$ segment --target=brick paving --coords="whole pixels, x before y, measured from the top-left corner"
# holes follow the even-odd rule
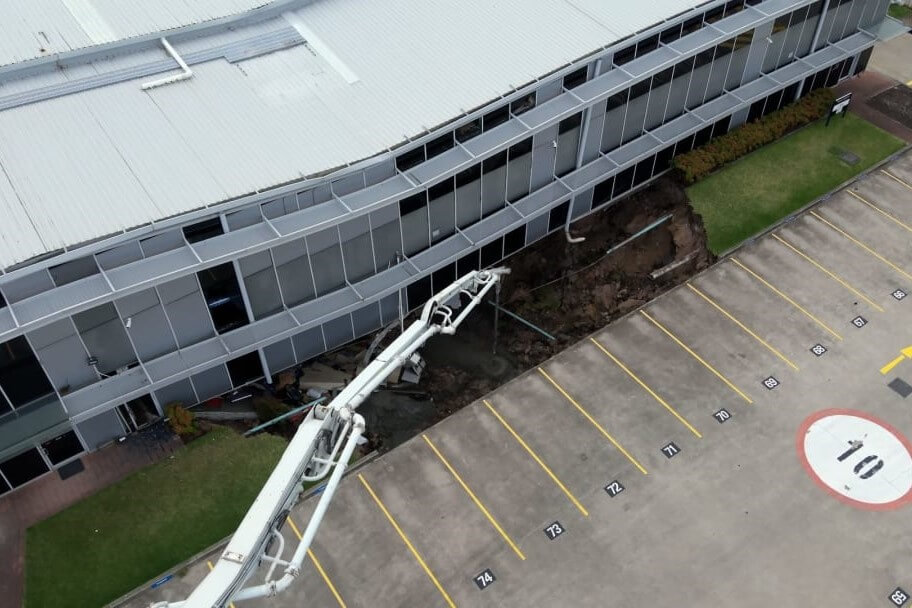
[[[49,517],[144,467],[166,458],[182,444],[177,437],[169,433],[153,432],[131,435],[122,443],[110,445],[96,452],[81,456],[85,470],[63,481],[56,472],[47,474],[25,486],[0,498],[0,558],[3,574],[0,579],[0,604],[7,606],[22,606],[24,576],[25,532],[28,527]]]
[[[850,109],[859,116],[908,143],[912,143],[912,129],[905,126],[871,106],[868,102],[878,94],[899,84],[899,82],[871,69],[856,77],[849,79],[834,87],[838,96],[850,92],[854,93]]]

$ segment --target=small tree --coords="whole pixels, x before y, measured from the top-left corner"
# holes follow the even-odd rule
[[[188,410],[179,402],[174,402],[166,405],[166,413],[172,430],[179,436],[185,436],[194,434],[197,430],[194,421],[194,414]]]

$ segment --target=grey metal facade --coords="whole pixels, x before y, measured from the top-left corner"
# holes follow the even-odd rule
[[[161,414],[167,402],[196,404],[325,352],[398,319],[401,306],[410,311],[459,274],[495,263],[576,219],[604,207],[667,170],[673,156],[792,101],[815,88],[830,86],[863,70],[876,36],[869,31],[885,17],[888,0],[740,0],[708,3],[607,48],[433,131],[408,145],[302,186],[291,184],[223,206],[173,218],[138,236],[130,233],[27,265],[0,277],[0,491],[22,484],[5,462],[22,462],[38,471],[60,464],[49,456],[54,437],[77,438],[80,449],[91,450]]]

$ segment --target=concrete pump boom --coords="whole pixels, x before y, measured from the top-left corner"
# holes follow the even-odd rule
[[[398,368],[432,336],[438,334],[453,335],[461,323],[474,308],[510,269],[504,268],[470,272],[435,295],[423,308],[420,317],[387,347],[328,404],[316,406],[308,413],[212,570],[184,601],[152,603],[151,608],[223,608],[232,602],[276,595],[288,588],[299,574],[302,562],[322,520],[365,426],[364,418],[354,411],[394,370]],[[280,529],[301,491],[301,483],[323,480],[329,474],[326,486],[290,560],[281,559],[285,544]],[[270,563],[263,583],[245,586],[261,562]],[[265,555],[272,538],[277,540],[275,555]],[[276,579],[273,575],[277,566],[285,567],[282,576]]]

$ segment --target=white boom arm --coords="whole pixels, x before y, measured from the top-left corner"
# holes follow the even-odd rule
[[[394,370],[398,368],[434,334],[454,334],[459,325],[509,269],[497,268],[469,273],[437,294],[425,304],[420,317],[344,388],[329,404],[316,406],[308,413],[212,570],[184,601],[153,603],[150,608],[223,608],[232,602],[276,595],[289,587],[298,575],[303,561],[365,426],[364,418],[354,411]],[[300,494],[302,483],[319,481],[329,474],[329,480],[290,560],[282,560],[284,541],[279,531]],[[258,585],[244,586],[261,562],[270,563],[264,582]],[[468,295],[468,303],[456,314],[454,300]],[[273,538],[278,547],[274,555],[265,555]],[[281,578],[272,577],[277,566],[284,566]]]

